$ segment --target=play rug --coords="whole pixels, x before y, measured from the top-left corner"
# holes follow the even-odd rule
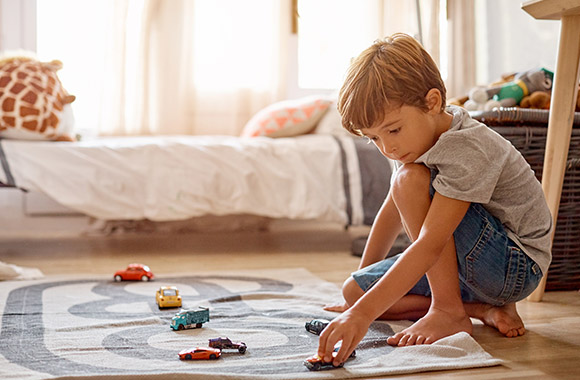
[[[293,269],[189,274],[185,275],[161,276],[150,282],[113,282],[111,277],[86,276],[80,277],[46,277],[41,280],[0,282],[0,379],[42,379],[91,376],[124,378],[197,379],[345,379],[436,370],[457,369],[498,365],[501,361],[490,356],[468,334],[457,334],[429,346],[394,348],[386,344],[386,338],[404,326],[375,321],[357,349],[357,357],[347,362],[345,368],[311,373],[303,364],[304,359],[316,352],[318,337],[305,330],[304,323],[315,318],[332,319],[335,314],[321,310],[324,304],[337,299],[340,293],[336,286],[316,277],[306,270]],[[155,300],[155,290],[163,285],[176,285],[183,296],[183,308],[210,307],[210,320],[202,328],[174,331],[168,326],[177,309],[158,310]],[[179,361],[179,350],[196,346],[207,346],[209,338],[225,337],[247,343],[247,352],[243,355],[233,350],[224,350],[220,359],[210,361]]]

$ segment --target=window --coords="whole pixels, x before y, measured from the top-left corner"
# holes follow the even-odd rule
[[[71,0],[44,0],[36,2],[37,10],[37,56],[42,61],[49,61],[57,59],[63,62],[63,69],[59,71],[58,75],[65,89],[71,94],[77,96],[73,106],[75,117],[76,130],[81,133],[96,129],[98,121],[97,115],[101,108],[100,91],[94,91],[99,87],[105,72],[105,46],[111,25],[110,17],[114,0],[85,1]]]
[[[218,93],[234,88],[251,88],[257,90],[264,90],[270,87],[277,69],[271,65],[266,70],[255,63],[277,61],[271,56],[277,53],[275,47],[278,42],[278,36],[268,31],[276,30],[274,23],[278,21],[275,2],[270,0],[207,0],[203,1],[194,1],[193,16],[193,41],[195,72],[193,79],[197,88]],[[239,32],[242,27],[243,33]]]
[[[299,24],[298,39],[298,84],[300,88],[336,89],[340,87],[351,60],[381,35],[380,28],[380,11],[379,2],[372,0],[318,0],[314,1],[298,1]]]
[[[187,92],[205,99],[208,92],[217,96],[233,89],[252,89],[265,95],[250,101],[238,101],[240,108],[260,101],[267,102],[275,98],[296,98],[310,93],[331,92],[340,88],[351,60],[374,41],[385,34],[385,24],[392,26],[387,17],[395,18],[410,29],[415,30],[417,19],[415,10],[421,0],[401,2],[405,9],[385,14],[385,1],[369,0],[297,0],[299,19],[298,35],[292,35],[284,23],[290,24],[290,14],[284,15],[288,0],[191,0],[187,3],[191,29],[191,40],[181,42],[180,49],[193,51],[190,77],[179,76],[180,80],[190,83],[196,90]],[[142,80],[132,68],[138,66],[138,54],[126,54],[131,58],[124,60],[123,93],[117,80],[112,83],[102,92],[103,78],[111,78],[107,73],[114,59],[106,59],[108,55],[104,53],[115,41],[127,50],[140,48],[124,43],[140,35],[143,21],[139,18],[145,5],[155,4],[142,0],[39,0],[26,0],[36,5],[37,53],[42,61],[58,59],[65,64],[59,75],[65,88],[77,98],[73,105],[77,128],[81,134],[99,128],[99,117],[116,91],[127,99],[135,99],[139,93],[137,81]],[[112,16],[120,4],[128,4],[125,39],[118,40]],[[153,28],[150,37],[168,39]],[[237,112],[245,118],[247,110],[235,111],[228,105],[228,111]],[[445,47],[445,36],[441,35],[441,50]],[[447,65],[443,62],[442,72],[445,77]],[[222,115],[225,111],[220,109],[213,113]],[[430,10],[423,11],[426,21]],[[125,103],[117,102],[120,106],[127,107]],[[152,97],[153,104],[160,103]],[[441,6],[441,15],[446,14]],[[198,109],[207,109],[202,104]],[[170,60],[167,65],[175,65]]]
[[[167,44],[181,44],[170,40],[170,36],[181,31],[148,29],[149,35],[142,37],[145,8],[156,3],[142,0],[128,0],[124,3],[113,0],[44,0],[36,2],[37,12],[37,54],[40,60],[47,61],[58,59],[65,63],[58,75],[67,91],[77,97],[73,105],[78,133],[89,135],[101,128],[100,114],[110,98],[111,92],[123,87],[127,98],[134,99],[140,95],[131,93],[141,88],[138,81],[143,80],[135,68],[139,67],[139,50],[146,39],[165,38]],[[270,32],[279,18],[277,3],[270,0],[190,0],[187,4],[190,12],[191,38],[178,48],[185,52],[191,53],[194,61],[189,63],[191,69],[178,67],[192,74],[188,77],[179,78],[184,81],[194,81],[190,85],[201,91],[217,94],[232,92],[243,87],[266,92],[278,73],[278,68],[271,65],[266,68],[255,63],[274,62],[279,35]],[[108,50],[120,45],[123,49],[123,64],[127,74],[123,76],[124,86],[111,84],[104,88],[103,78],[110,78],[112,64]],[[118,10],[127,5],[125,25],[114,25],[113,15],[123,14]],[[150,65],[180,65],[184,62],[167,62],[159,59]]]

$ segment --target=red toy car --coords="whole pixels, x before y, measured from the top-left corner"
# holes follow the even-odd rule
[[[194,348],[183,350],[179,353],[179,358],[182,360],[209,360],[207,359],[213,360],[219,358],[221,355],[221,351],[218,349],[207,347],[194,347]]]
[[[114,276],[114,280],[118,282],[121,281],[131,280],[140,281],[147,281],[151,280],[154,276],[149,267],[146,265],[134,263],[135,264],[129,264],[126,269],[115,272]]]

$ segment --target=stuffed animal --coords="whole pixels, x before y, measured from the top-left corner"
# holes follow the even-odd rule
[[[552,87],[553,73],[545,68],[539,68],[517,73],[512,81],[495,86],[485,87],[477,87],[471,90],[469,94],[469,100],[465,102],[464,107],[469,110],[490,110],[496,107],[512,107],[518,105],[523,98],[537,91],[550,91]]]
[[[543,91],[536,91],[531,94],[523,98],[520,102],[519,106],[522,108],[547,109],[551,108],[550,107],[551,97],[550,93]]]
[[[0,125],[0,138],[35,140],[74,141],[73,129],[74,123],[71,104],[76,99],[64,89],[56,73],[62,66],[61,61],[41,62],[31,57],[21,56],[0,59],[0,108],[1,112]]]

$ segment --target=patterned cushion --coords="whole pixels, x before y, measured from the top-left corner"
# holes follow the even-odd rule
[[[245,126],[241,134],[242,137],[255,137],[259,136],[276,137],[292,137],[308,133],[312,130],[331,104],[331,100],[320,96],[311,96],[303,98],[277,102],[261,110],[252,117]]]
[[[317,124],[316,128],[314,129],[313,133],[318,134],[332,135],[339,136],[346,136],[353,137],[342,125],[342,119],[340,114],[337,109],[337,105],[336,100],[334,100],[327,111]]]

